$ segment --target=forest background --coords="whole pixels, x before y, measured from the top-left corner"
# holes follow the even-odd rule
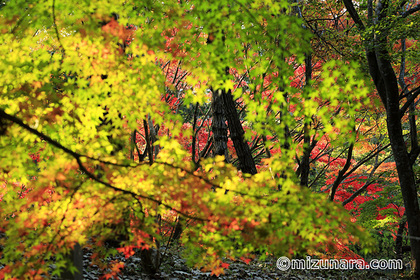
[[[5,278],[34,278],[77,271],[77,266],[70,257],[82,247],[93,251],[92,263],[103,269],[105,278],[116,277],[124,263],[104,261],[107,256],[118,253],[141,255],[143,273],[154,274],[159,271],[163,247],[179,243],[189,264],[218,275],[228,268],[227,259],[240,259],[247,262],[256,256],[315,256],[319,258],[404,258],[403,252],[410,249],[412,276],[417,278],[420,259],[420,214],[417,189],[420,174],[417,112],[419,89],[419,4],[415,1],[271,1],[267,0],[203,1],[56,1],[34,2],[17,0],[0,2],[0,136],[1,211],[0,216],[1,276]]]

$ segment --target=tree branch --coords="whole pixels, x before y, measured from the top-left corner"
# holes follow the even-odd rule
[[[342,202],[342,206],[344,206],[352,201],[364,191],[375,181],[370,180],[368,180],[364,185],[352,194],[349,198]],[[380,162],[375,165],[369,175],[369,179],[373,176],[374,173],[377,169],[384,161],[390,157],[391,156],[388,156]]]
[[[329,198],[332,202],[334,199],[334,198],[336,191],[338,188],[338,187],[344,178],[343,177],[346,172],[349,168],[351,163],[353,148],[354,148],[354,144],[353,143],[349,145],[348,152],[346,162],[343,168],[340,170],[338,175],[334,182],[332,187],[330,191]]]
[[[2,109],[0,109],[0,119],[6,119],[18,125],[31,133],[36,135],[50,144],[71,156],[76,160],[81,170],[91,179],[103,185],[112,189],[132,196],[139,202],[137,196],[160,204],[172,210],[185,217],[196,220],[207,221],[207,219],[197,217],[193,217],[180,211],[175,209],[171,206],[149,196],[138,194],[127,190],[121,189],[101,180],[85,168],[81,160],[83,157],[106,164],[122,167],[130,167],[134,168],[148,163],[131,164],[129,165],[117,164],[82,155],[67,148],[43,133],[32,128],[16,117],[8,114]],[[216,189],[222,189],[239,195],[251,197],[259,199],[263,199],[264,195],[252,195],[240,191],[232,190],[223,187],[210,181],[210,180],[195,173],[195,172],[169,163],[155,160],[154,164],[164,165],[175,169],[179,169],[186,172],[186,173],[199,179]]]
[[[343,2],[351,17],[357,25],[360,30],[364,30],[365,28],[365,27],[353,4],[351,0],[343,0]]]
[[[343,179],[347,178],[347,177],[355,171],[362,165],[366,162],[373,158],[374,157],[380,152],[390,147],[390,144],[388,144],[383,147],[375,151],[370,152],[370,154],[360,161],[348,172],[343,176]]]
[[[400,115],[400,117],[401,119],[404,115],[406,111],[409,107],[415,100],[420,94],[420,86],[412,90],[406,94],[404,95],[410,94],[411,92],[411,94],[407,99],[406,103],[403,105],[399,111]]]
[[[420,10],[420,4],[418,4],[418,5],[402,13],[401,12],[401,17],[405,18],[406,17],[407,17],[412,14]]]
[[[411,150],[410,155],[409,153],[410,159],[410,164],[413,165],[418,157],[420,153],[420,148],[418,145],[415,149]]]
[[[8,114],[2,109],[0,109],[0,118],[6,119],[16,124],[30,132],[36,135],[50,144],[66,153],[75,158],[81,170],[91,179],[105,186],[114,190],[131,196],[138,201],[138,197],[146,199],[160,204],[164,206],[169,209],[173,210],[179,214],[184,216],[188,218],[203,221],[207,221],[207,219],[196,217],[191,216],[173,208],[173,207],[158,200],[151,197],[135,193],[131,191],[125,190],[114,186],[97,178],[97,177],[86,169],[81,160],[83,156],[65,147],[56,141],[52,139],[48,136],[30,127],[17,117],[12,116]]]

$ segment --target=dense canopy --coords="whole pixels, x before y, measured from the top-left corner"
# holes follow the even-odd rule
[[[385,239],[383,232],[395,234],[395,240],[388,235],[387,242],[396,242],[397,257],[402,258],[401,242],[408,219],[408,235],[420,238],[420,212],[417,199],[419,146],[417,136],[417,105],[420,92],[418,45],[419,5],[413,2],[371,1],[353,2],[264,0],[206,1],[70,1],[54,0],[45,2],[16,0],[0,3],[0,177],[0,275],[5,278],[33,278],[74,272],[77,266],[70,257],[79,246],[94,252],[91,262],[103,269],[104,278],[116,277],[124,264],[105,261],[107,256],[122,252],[127,258],[135,254],[141,255],[143,273],[153,274],[158,272],[163,249],[174,243],[181,247],[190,264],[217,275],[224,272],[226,259],[247,259],[256,256],[316,256],[320,258],[362,258],[375,247],[374,239]],[[411,243],[413,265],[420,257],[420,243],[414,238]]]

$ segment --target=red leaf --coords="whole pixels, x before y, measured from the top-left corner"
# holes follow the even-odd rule
[[[231,264],[226,263],[222,263],[221,265],[224,269],[228,269],[230,265]]]

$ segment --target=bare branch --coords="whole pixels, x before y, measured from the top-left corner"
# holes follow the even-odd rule
[[[373,178],[372,177],[374,173],[381,164],[391,156],[388,156],[380,162],[375,165],[371,171],[368,178],[369,180],[360,188],[352,194],[349,198],[342,202],[343,207],[344,206],[352,201],[369,187],[374,181],[369,179]]]
[[[373,158],[374,157],[380,152],[390,147],[390,144],[388,144],[381,148],[378,147],[378,149],[370,152],[367,156],[356,164],[356,166],[355,166],[343,176],[343,179],[347,178],[347,177],[355,171],[362,165],[366,162]]]
[[[411,92],[411,94],[407,99],[406,103],[402,106],[399,113],[400,113],[400,117],[401,119],[404,115],[406,111],[409,107],[415,100],[420,94],[420,86],[412,90],[406,94],[404,95],[410,94]]]
[[[418,4],[418,5],[402,13],[401,12],[401,17],[405,18],[406,17],[407,17],[412,14],[420,10],[420,4]]]
[[[338,187],[344,178],[343,177],[348,169],[349,169],[351,162],[354,145],[353,143],[349,145],[348,152],[346,162],[343,168],[340,170],[338,175],[335,180],[330,191],[329,198],[332,202],[334,199],[335,193],[338,188]]]
[[[346,8],[348,11],[350,15],[354,21],[357,25],[360,30],[364,30],[365,28],[365,27],[359,15],[354,7],[354,6],[351,0],[343,0],[344,5],[345,3]]]

